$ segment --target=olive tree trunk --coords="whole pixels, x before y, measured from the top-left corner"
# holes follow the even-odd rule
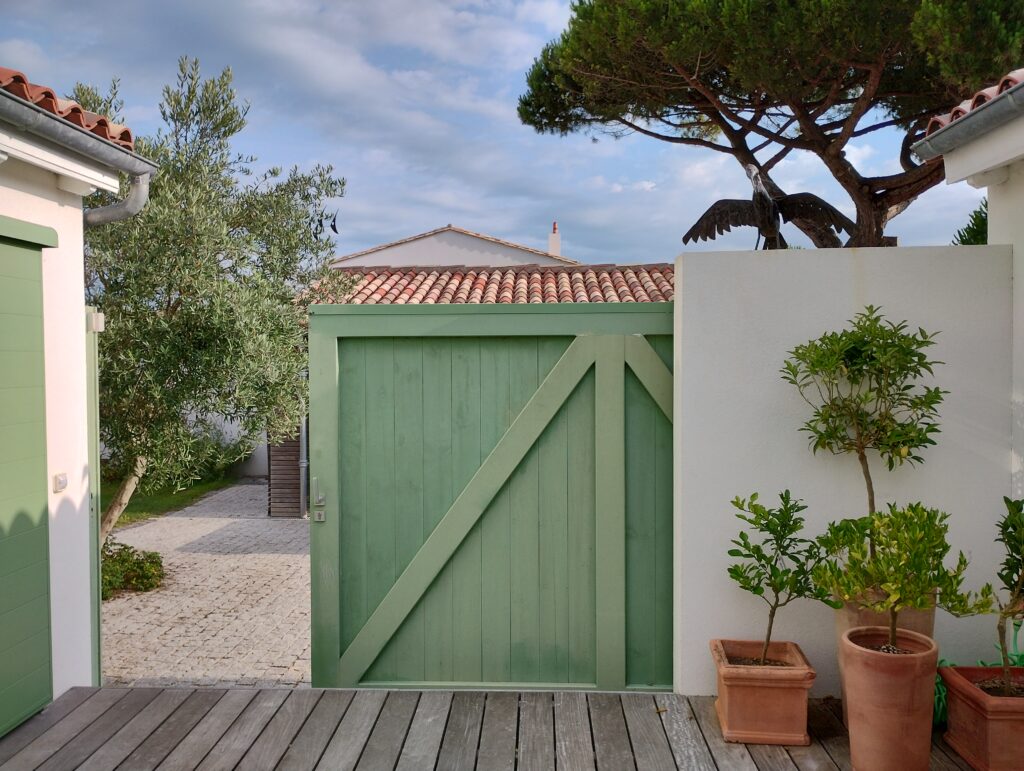
[[[103,543],[114,527],[127,506],[147,468],[148,460],[140,455],[136,459],[133,469],[124,479],[119,486],[113,498],[102,515],[100,526],[100,542]]]

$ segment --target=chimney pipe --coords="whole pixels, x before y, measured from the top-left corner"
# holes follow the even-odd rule
[[[558,224],[556,220],[552,225],[552,229],[548,239],[548,253],[554,256],[560,256],[561,252],[560,243],[560,235],[558,231]]]

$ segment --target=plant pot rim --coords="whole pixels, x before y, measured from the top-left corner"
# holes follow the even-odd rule
[[[763,640],[745,640],[713,638],[708,642],[716,668],[722,677],[734,684],[742,683],[764,685],[771,683],[789,686],[797,684],[808,689],[816,677],[816,673],[797,643],[790,641],[772,641],[769,646],[769,655],[774,658],[787,659],[788,666],[778,666],[751,664],[734,664],[729,662],[726,648],[734,645],[753,646],[759,650],[763,644]]]
[[[842,635],[841,643],[848,644],[864,655],[881,659],[889,660],[897,657],[906,660],[918,657],[926,657],[937,651],[938,647],[933,639],[920,633],[898,627],[896,633],[897,643],[901,638],[907,641],[911,641],[924,646],[924,650],[913,651],[909,653],[895,654],[874,650],[862,645],[854,639],[859,636],[876,635],[889,636],[889,628],[881,626],[864,626],[850,628]]]
[[[974,707],[987,713],[1012,713],[1018,716],[1024,712],[1024,697],[1006,696],[998,696],[987,693],[976,685],[977,680],[1000,677],[1002,672],[1001,666],[988,667],[980,666],[944,666],[937,670],[949,689],[958,693]],[[1011,667],[1011,677],[1016,683],[1024,682],[1024,667]]]

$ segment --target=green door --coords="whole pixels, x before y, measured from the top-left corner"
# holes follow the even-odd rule
[[[524,334],[520,316],[512,314],[505,335],[337,337],[323,367],[312,361],[313,533],[314,617],[313,677],[315,685],[574,687],[607,689],[672,687],[672,545],[671,336],[608,334]],[[334,381],[330,388],[319,379],[325,374]],[[325,326],[314,316],[312,331]]]
[[[51,701],[47,489],[41,260],[41,246],[56,246],[54,231],[0,216],[0,736]]]

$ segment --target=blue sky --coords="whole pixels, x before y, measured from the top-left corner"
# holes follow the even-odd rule
[[[681,251],[680,237],[714,199],[749,196],[749,183],[735,160],[706,150],[680,147],[633,135],[622,139],[541,136],[519,122],[515,110],[527,68],[542,46],[564,28],[570,10],[564,0],[341,0],[190,0],[117,4],[92,0],[34,0],[30,4],[0,0],[5,23],[0,32],[0,65],[21,69],[34,81],[67,93],[77,79],[103,86],[113,77],[121,78],[129,125],[140,135],[157,128],[160,88],[174,78],[179,55],[197,56],[209,76],[230,65],[240,96],[251,104],[250,124],[241,135],[236,149],[257,155],[262,165],[331,163],[348,181],[346,197],[338,201],[339,255],[451,223],[543,249],[552,219],[560,223],[563,253],[586,262],[668,261]],[[961,183],[932,189],[892,222],[887,232],[906,245],[947,244],[980,199],[980,193]],[[812,190],[851,214],[849,204],[815,157],[791,155],[772,175],[786,191]],[[879,132],[847,150],[863,170],[873,174],[897,170],[898,135]],[[752,248],[755,232],[744,228],[699,249]],[[790,241],[806,244],[791,227]]]

